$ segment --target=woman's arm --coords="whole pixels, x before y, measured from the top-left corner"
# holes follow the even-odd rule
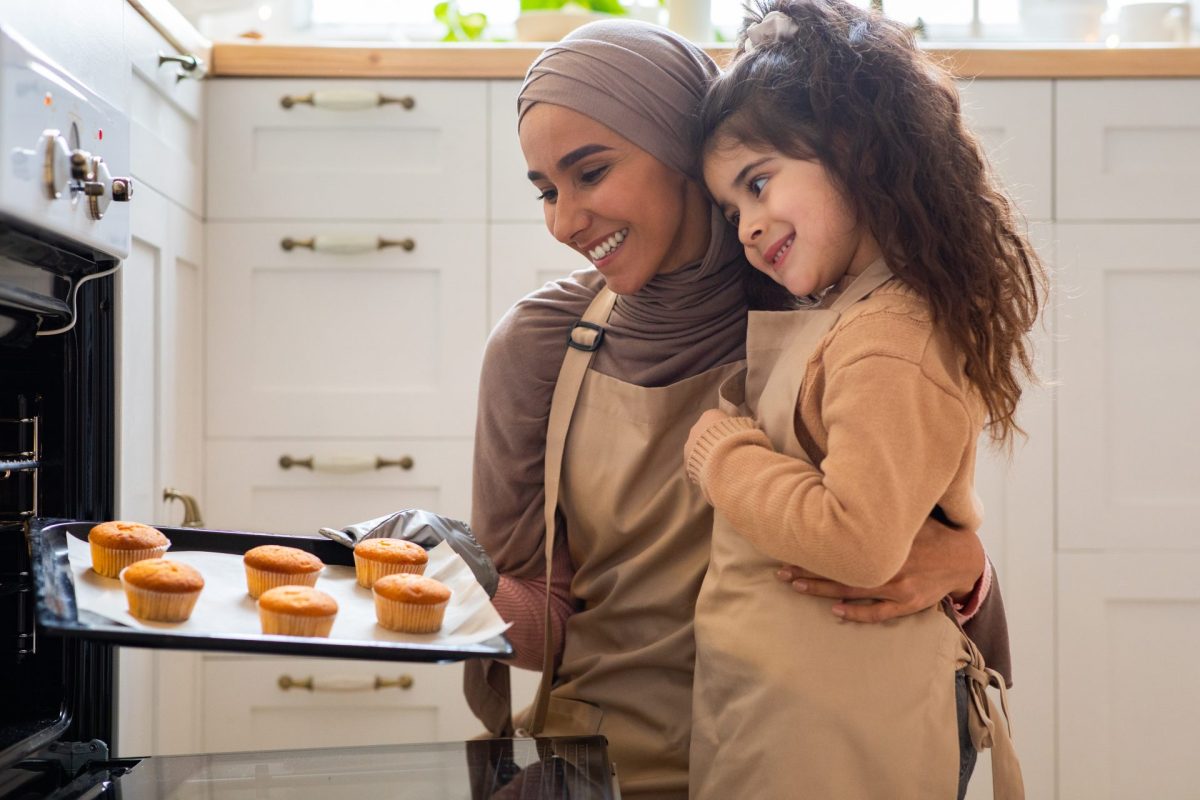
[[[517,654],[508,663],[514,667],[540,671],[543,667],[545,632],[543,621],[546,604],[545,578],[520,578],[502,575],[493,603],[502,618],[513,626],[506,632]],[[561,660],[566,621],[575,608],[569,593],[573,570],[565,542],[557,542],[554,555],[550,599],[551,620],[555,653],[555,668]]]

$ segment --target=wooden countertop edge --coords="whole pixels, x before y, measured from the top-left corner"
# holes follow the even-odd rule
[[[401,78],[486,79],[503,78],[520,79],[545,44],[514,44],[416,45],[390,44],[283,44],[252,42],[219,42],[212,44],[211,77]],[[1106,48],[1092,45],[1030,46],[932,46],[927,49],[959,77],[1027,79],[1038,78],[1155,78],[1200,77],[1200,47],[1155,45]],[[729,47],[706,48],[720,64],[729,57]],[[151,0],[129,0],[137,5]]]

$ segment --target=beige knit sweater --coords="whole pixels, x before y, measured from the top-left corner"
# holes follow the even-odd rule
[[[951,524],[977,531],[983,514],[973,487],[977,441],[986,417],[983,404],[964,374],[961,357],[934,324],[927,303],[895,279],[846,311],[809,358],[796,414],[796,434],[813,464],[777,452],[751,418],[727,418],[708,427],[686,454],[689,474],[702,488],[717,511],[765,554],[850,585],[867,587],[885,584],[902,566],[921,524],[938,508]]]

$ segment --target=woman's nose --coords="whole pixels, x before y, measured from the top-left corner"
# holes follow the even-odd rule
[[[560,192],[553,209],[553,218],[550,225],[551,234],[563,244],[571,244],[578,233],[587,227],[587,215],[585,209],[572,198]]]

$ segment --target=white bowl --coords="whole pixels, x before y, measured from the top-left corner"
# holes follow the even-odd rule
[[[521,13],[515,21],[517,41],[536,42],[557,42],[573,30],[587,23],[605,19],[613,19],[612,15],[590,12],[550,11],[526,11]]]

